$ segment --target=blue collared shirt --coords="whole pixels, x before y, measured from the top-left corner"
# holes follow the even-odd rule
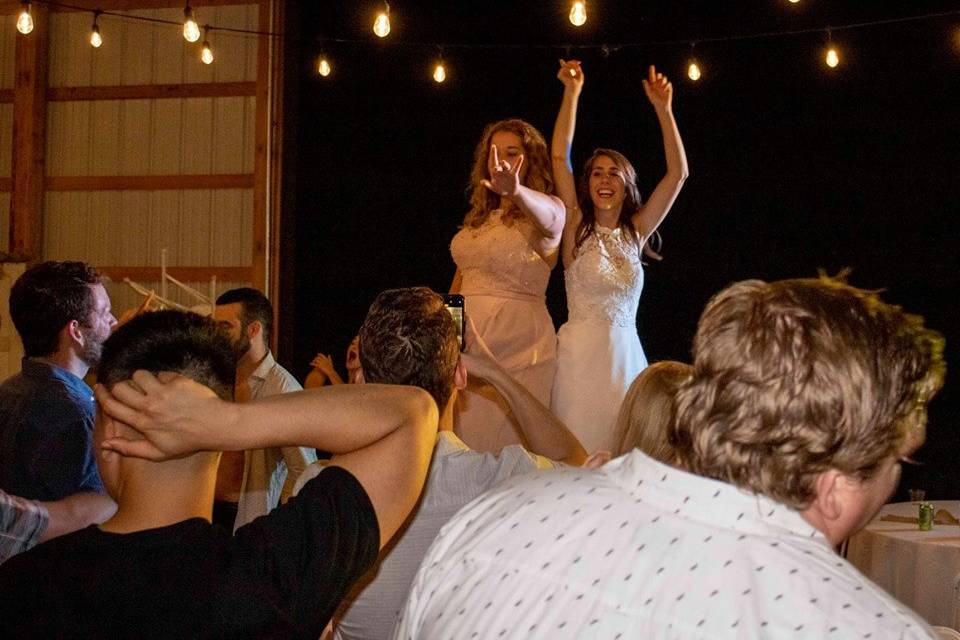
[[[0,489],[28,499],[53,501],[80,491],[105,492],[96,466],[92,443],[95,403],[92,391],[82,379],[59,367],[29,358],[23,358],[21,372],[0,383]]]

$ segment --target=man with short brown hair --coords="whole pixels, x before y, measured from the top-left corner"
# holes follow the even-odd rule
[[[714,296],[701,316],[694,344],[694,375],[679,391],[672,440],[682,465],[695,473],[664,465],[635,450],[607,464],[597,475],[575,469],[511,482],[470,504],[448,523],[424,559],[394,638],[523,638],[638,637],[713,638],[770,637],[903,639],[932,637],[926,624],[836,555],[834,547],[865,524],[890,495],[899,478],[899,461],[924,441],[925,406],[940,387],[944,373],[942,336],[923,327],[922,320],[840,281],[822,278],[775,282],[743,281]]]

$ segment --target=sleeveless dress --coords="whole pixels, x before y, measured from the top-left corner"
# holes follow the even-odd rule
[[[556,365],[556,332],[545,303],[545,293],[551,268],[528,242],[527,238],[536,233],[531,222],[524,218],[504,224],[501,211],[496,210],[480,228],[462,228],[451,241],[451,253],[462,275],[461,294],[465,297],[464,313],[474,324],[479,334],[499,363],[546,406],[550,406],[550,397]],[[454,417],[454,432],[474,450],[498,453],[503,446],[524,442],[505,401],[492,387],[469,377],[468,388],[458,395]]]
[[[643,284],[643,273],[638,246],[618,228],[613,230],[597,226],[594,233],[581,245],[573,262],[565,272],[569,319],[561,328],[558,337],[558,367],[552,394],[552,410],[579,439],[589,454],[600,449],[612,451],[617,443],[613,432],[622,401],[633,380],[648,364],[637,334],[636,315]]]

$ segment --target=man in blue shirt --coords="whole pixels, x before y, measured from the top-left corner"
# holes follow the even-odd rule
[[[102,345],[116,323],[101,274],[84,262],[49,262],[42,263],[26,271],[13,285],[10,295],[10,314],[23,343],[25,354],[20,372],[0,384],[0,489],[28,499],[53,501],[81,491],[105,492],[97,469],[91,440],[94,417],[94,394],[81,378],[99,361]]]

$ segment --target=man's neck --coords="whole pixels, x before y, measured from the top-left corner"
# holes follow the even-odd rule
[[[71,351],[64,352],[60,350],[49,356],[32,358],[33,360],[56,366],[69,372],[79,378],[83,378],[89,370],[89,365],[78,357]]]
[[[438,427],[438,431],[445,431],[454,432],[454,419],[453,419],[456,391],[454,391],[446,406],[439,417]]]
[[[170,469],[156,469],[159,473],[145,473],[127,474],[124,478],[120,494],[116,497],[118,508],[114,516],[100,526],[101,530],[114,533],[129,533],[168,526],[193,518],[201,518],[211,522],[216,473],[215,468],[199,474],[195,472],[188,476],[181,475]],[[169,462],[152,463],[152,465],[169,465]]]
[[[256,343],[252,342],[250,348],[240,358],[237,364],[237,383],[245,382],[256,369],[267,355],[268,350],[261,340]]]

